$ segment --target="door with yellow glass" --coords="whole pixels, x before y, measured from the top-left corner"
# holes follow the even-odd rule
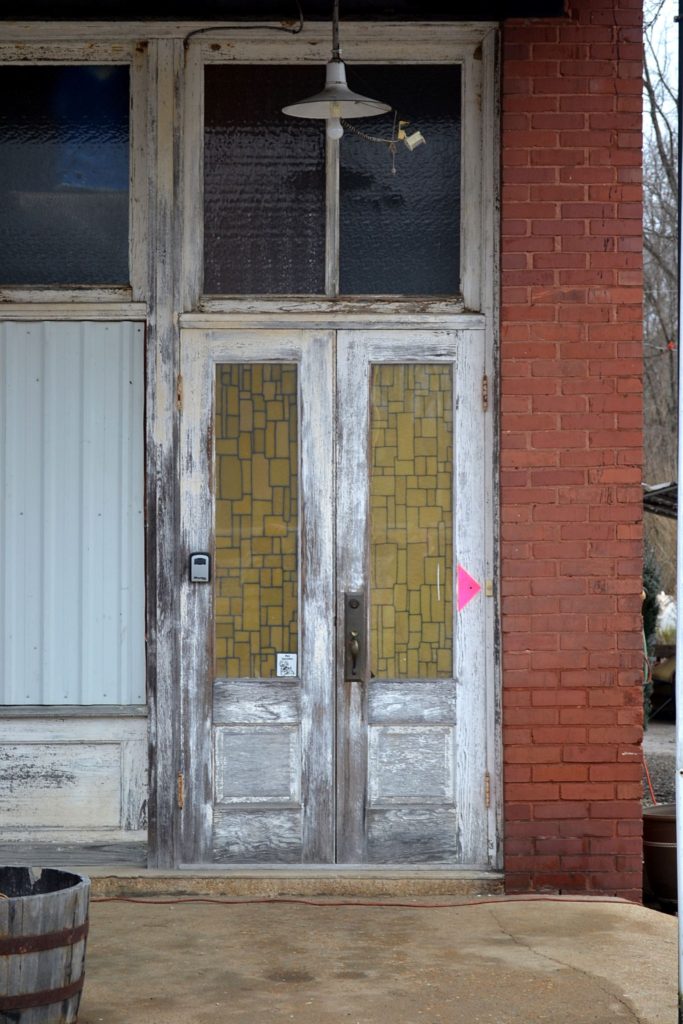
[[[488,625],[484,589],[458,611],[455,582],[460,564],[473,580],[485,580],[491,559],[487,536],[487,446],[480,387],[485,365],[482,330],[442,331],[184,330],[182,338],[183,407],[181,436],[182,680],[183,861],[195,864],[346,863],[487,865],[489,858],[487,656]]]

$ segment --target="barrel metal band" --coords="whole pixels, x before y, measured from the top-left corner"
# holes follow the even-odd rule
[[[45,951],[60,947],[71,946],[86,938],[88,931],[88,920],[83,924],[74,928],[67,928],[60,931],[38,935],[0,936],[0,956],[18,955]]]
[[[7,1013],[14,1011],[63,1002],[81,993],[84,981],[83,974],[78,980],[60,988],[31,993],[6,996],[0,996],[0,1012]]]

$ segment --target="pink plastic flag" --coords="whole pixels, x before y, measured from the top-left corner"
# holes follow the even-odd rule
[[[457,608],[458,612],[462,611],[467,604],[481,591],[481,586],[461,565],[457,565]]]

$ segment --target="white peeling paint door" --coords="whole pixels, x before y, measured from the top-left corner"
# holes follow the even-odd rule
[[[459,564],[482,585],[487,572],[486,456],[481,404],[484,351],[482,331],[343,331],[287,330],[184,330],[182,338],[181,522],[182,582],[182,825],[184,862],[189,863],[434,863],[484,866],[487,862],[486,753],[487,721],[484,588],[458,613],[455,581]],[[211,582],[191,581],[189,564],[192,553],[211,558]]]
[[[359,592],[365,597],[367,646],[363,682],[349,681],[344,666],[345,646],[354,641],[348,624],[340,638],[337,707],[337,857],[340,862],[486,864],[488,829],[486,770],[487,691],[484,580],[487,574],[486,450],[481,391],[485,364],[482,331],[367,331],[339,332],[337,339],[337,608],[344,608],[346,594]],[[459,564],[483,589],[458,613],[457,576]]]

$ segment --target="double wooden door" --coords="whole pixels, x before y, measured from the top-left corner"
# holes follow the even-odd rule
[[[182,857],[187,864],[330,863],[435,863],[485,865],[489,860],[487,622],[484,580],[490,572],[486,481],[488,458],[481,394],[484,360],[483,331],[220,330],[182,331],[181,525],[182,619],[181,731],[183,788]],[[462,568],[483,587],[467,604],[455,585]]]

